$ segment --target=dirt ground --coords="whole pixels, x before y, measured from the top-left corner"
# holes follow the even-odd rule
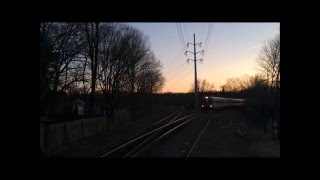
[[[190,157],[280,157],[280,142],[274,138],[269,134],[264,133],[262,129],[257,128],[255,124],[248,120],[244,113],[238,110],[227,110],[219,113],[216,118],[213,119],[199,139]]]

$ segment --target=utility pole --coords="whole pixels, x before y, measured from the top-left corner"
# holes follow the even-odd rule
[[[195,110],[198,110],[199,106],[198,105],[198,92],[197,77],[197,68],[196,63],[197,61],[201,61],[202,63],[202,59],[197,60],[196,58],[196,54],[200,52],[204,53],[202,52],[205,52],[203,50],[198,52],[196,52],[196,45],[202,46],[201,45],[201,43],[196,43],[195,38],[195,32],[194,35],[194,43],[188,43],[187,46],[190,44],[194,46],[194,52],[188,51],[186,51],[185,53],[187,56],[187,52],[189,52],[193,54],[194,54],[194,59],[189,59],[187,60],[189,64],[189,60],[193,60],[194,61],[195,75],[195,84],[194,82],[195,86]]]

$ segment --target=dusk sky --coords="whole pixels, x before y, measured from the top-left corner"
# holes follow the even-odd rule
[[[198,79],[204,79],[214,84],[216,90],[220,90],[220,86],[224,84],[228,78],[239,77],[246,75],[253,75],[257,73],[257,68],[256,59],[260,51],[262,43],[280,32],[280,23],[210,23],[212,27],[211,35],[204,56],[200,53],[197,54],[197,59],[203,58],[203,63],[197,62]],[[194,80],[194,62],[190,60],[189,65],[186,61],[188,58],[193,60],[193,54],[189,53],[185,56],[179,36],[178,31],[178,23],[127,23],[141,30],[144,34],[148,35],[151,43],[151,47],[155,54],[163,66],[162,71],[166,80],[162,92],[188,92]],[[193,43],[193,33],[195,33],[196,39],[196,43],[202,42],[202,47],[197,47],[197,51],[204,50],[208,32],[209,23],[180,23],[185,43]],[[193,45],[185,49],[193,52]]]

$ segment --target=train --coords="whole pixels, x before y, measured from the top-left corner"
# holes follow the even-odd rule
[[[245,104],[245,99],[226,98],[222,97],[207,96],[203,96],[201,100],[201,109],[204,110],[218,110],[235,107],[243,107]]]

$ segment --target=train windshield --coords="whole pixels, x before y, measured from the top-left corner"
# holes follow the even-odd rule
[[[212,99],[207,96],[203,97],[203,101],[202,99],[203,103],[211,103],[212,101]]]

